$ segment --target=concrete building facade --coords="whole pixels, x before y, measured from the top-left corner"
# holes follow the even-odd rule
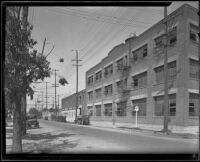
[[[132,36],[124,41],[125,43],[120,44],[112,49],[105,58],[101,60],[98,64],[93,67],[86,72],[86,112],[92,112],[91,120],[97,121],[124,122],[135,123],[135,106],[139,106],[138,117],[138,122],[144,124],[163,125],[164,91],[164,48],[163,44],[164,38],[164,20],[162,20],[157,23],[138,36]],[[167,16],[167,22],[168,30],[167,34],[168,42],[167,50],[168,56],[168,83],[169,87],[168,91],[169,103],[169,114],[170,120],[169,124],[180,126],[195,126],[199,125],[198,118],[199,105],[198,104],[199,92],[198,88],[199,84],[199,77],[198,70],[199,66],[198,57],[198,46],[199,42],[198,35],[199,30],[198,25],[198,20],[197,9],[185,4]]]

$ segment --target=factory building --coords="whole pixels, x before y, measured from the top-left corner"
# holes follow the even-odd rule
[[[198,118],[199,105],[198,104],[199,92],[198,88],[199,84],[199,77],[198,70],[199,66],[198,57],[198,46],[199,42],[198,35],[199,30],[198,25],[198,10],[190,5],[185,4],[167,16],[167,47],[164,44],[164,19],[160,21],[139,35],[133,35],[126,39],[124,43],[119,44],[112,49],[105,58],[86,72],[86,87],[85,92],[86,106],[85,104],[86,112],[92,113],[90,120],[97,121],[124,122],[131,123],[135,123],[135,106],[139,106],[138,117],[138,122],[144,124],[163,125],[164,105],[164,54],[165,48],[167,48],[168,60],[168,89],[169,107],[168,112],[170,120],[169,124],[180,126],[195,126],[199,125]]]

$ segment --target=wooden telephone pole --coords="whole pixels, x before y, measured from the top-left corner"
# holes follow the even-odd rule
[[[83,61],[81,60],[79,60],[78,57],[78,50],[74,50],[76,51],[76,60],[72,60],[72,61],[76,61],[76,64],[72,66],[76,66],[77,75],[76,84],[76,103],[75,116],[75,123],[77,119],[77,115],[78,103],[78,67],[81,66],[83,66],[78,64],[80,62],[78,61]],[[72,51],[74,51],[73,49]]]

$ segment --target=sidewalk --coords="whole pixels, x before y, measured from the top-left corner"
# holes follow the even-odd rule
[[[40,128],[34,129],[29,129],[28,128],[27,133],[22,139],[22,152],[25,153],[32,154],[45,153],[49,154],[54,153],[89,153],[87,152],[94,153],[102,152],[106,153],[110,151],[111,150],[114,152],[120,152],[123,150],[127,149],[126,147],[122,146],[118,146],[118,144],[105,141],[101,139],[99,139],[95,137],[90,137],[80,134],[75,133],[73,130],[68,130],[66,129],[64,130],[59,127],[55,128],[55,127],[41,122]],[[6,127],[6,152],[7,154],[11,153],[12,149],[13,129],[13,125],[12,123],[8,123]],[[48,122],[52,122],[56,123],[54,121],[50,121]],[[61,122],[57,122],[58,124]]]
[[[163,127],[162,125],[150,125],[138,124],[138,127],[136,128],[134,123],[120,123],[116,122],[113,126],[113,123],[112,122],[98,121],[90,121],[90,125],[94,127],[105,128],[109,129],[122,130],[130,132],[135,132],[152,134],[161,135],[170,137],[187,138],[199,138],[199,135],[198,126],[196,127],[188,127],[190,128],[184,127],[170,126],[169,124],[169,129],[171,132],[167,134],[160,131],[164,128]]]

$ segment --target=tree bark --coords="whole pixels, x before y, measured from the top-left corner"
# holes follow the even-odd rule
[[[22,117],[21,115],[22,119],[22,126],[21,124],[22,128],[22,136],[26,135],[26,94],[23,94],[22,99],[21,97],[22,105],[21,104],[22,112]]]
[[[20,95],[16,95],[15,102],[14,116],[13,121],[13,140],[12,149],[12,153],[21,153],[22,151],[22,143],[21,128],[21,97]]]

